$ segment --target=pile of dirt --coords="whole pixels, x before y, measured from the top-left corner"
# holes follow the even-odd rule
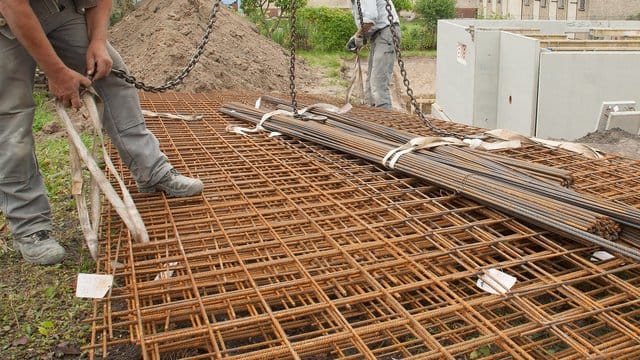
[[[624,139],[633,139],[639,137],[629,133],[619,128],[615,128],[602,131],[596,131],[588,134],[581,138],[576,140],[576,142],[585,143],[617,144]]]
[[[157,86],[178,75],[189,61],[205,31],[214,0],[145,0],[132,12],[111,29],[110,39],[115,48],[119,50],[132,75],[150,85]],[[256,26],[221,4],[209,42],[199,62],[183,83],[176,88],[177,91],[200,92],[225,89],[289,92],[289,51],[259,34]],[[319,79],[301,59],[296,64],[297,85],[304,85]]]
[[[608,130],[592,132],[579,139],[575,140],[575,142],[587,144],[592,147],[609,154],[615,154],[634,159],[640,159],[640,136],[632,134],[618,128]]]

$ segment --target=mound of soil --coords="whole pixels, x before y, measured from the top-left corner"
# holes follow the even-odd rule
[[[592,132],[579,139],[575,140],[575,142],[584,143],[589,145],[606,153],[619,155],[634,159],[640,159],[640,136],[632,134],[618,128],[608,129],[610,130]]]
[[[608,129],[608,130],[592,132],[579,139],[575,142],[586,143],[618,144],[622,139],[633,139],[639,137],[629,133],[619,128]]]
[[[214,1],[206,0],[145,0],[133,11],[111,29],[110,39],[115,48],[119,51],[128,67],[131,74],[148,85],[158,86],[178,75],[192,57],[198,43],[204,34]],[[177,86],[176,91],[201,92],[226,89],[233,90],[252,90],[289,92],[289,51],[261,35],[253,24],[221,4],[207,47],[199,61],[182,85]],[[303,85],[318,80],[300,58],[296,65],[297,84]]]

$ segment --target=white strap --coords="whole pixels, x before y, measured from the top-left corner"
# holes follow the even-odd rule
[[[484,290],[489,293],[498,295],[505,294],[510,291],[510,290],[516,282],[518,280],[516,278],[510,275],[496,269],[490,268],[479,275],[476,284],[480,289]]]
[[[338,114],[343,114],[351,110],[353,106],[349,103],[347,103],[341,107],[338,107],[334,105],[325,103],[316,103],[304,108],[299,111],[299,114],[303,114],[314,109],[319,109]]]
[[[365,104],[364,98],[364,88],[361,64],[361,60],[360,56],[358,52],[356,52],[356,56],[354,65],[353,70],[353,75],[350,82],[349,86],[348,86],[345,98],[345,103],[350,103],[351,96],[354,89],[354,85],[358,82],[361,97],[360,102],[361,105]]]
[[[202,115],[183,115],[179,114],[161,113],[154,112],[146,110],[142,110],[142,114],[145,116],[152,117],[158,117],[168,119],[170,119],[188,121],[195,121],[202,120],[204,116]]]
[[[530,142],[537,143],[550,148],[563,149],[580,154],[588,158],[597,159],[604,157],[600,151],[581,143],[565,142],[542,139],[534,137],[527,137],[509,130],[503,129],[493,129],[484,133],[498,139],[511,141],[514,140],[518,140],[522,142]]]
[[[263,131],[269,131],[264,128],[264,123],[275,115],[283,115],[291,117],[294,116],[293,112],[285,110],[275,110],[264,114],[258,124],[252,128],[248,128],[230,125],[226,129],[226,131],[236,133],[242,135],[246,135]],[[345,104],[344,106],[340,107],[325,103],[316,103],[300,110],[298,114],[302,115],[313,109],[321,109],[330,112],[341,114],[348,112],[352,108],[352,104]],[[255,104],[256,108],[259,108],[261,103],[262,98],[260,96]],[[280,133],[276,133],[269,136],[277,136],[281,135]],[[324,119],[324,117],[318,117],[318,120]]]
[[[140,242],[148,242],[149,238],[143,222],[130,194],[112,162],[106,149],[102,135],[101,117],[93,94],[88,92],[82,95],[83,102],[89,113],[89,117],[93,125],[97,138],[102,149],[103,160],[117,181],[122,193],[122,199],[117,193],[92,156],[86,148],[62,104],[57,101],[56,106],[57,113],[64,124],[69,138],[72,159],[73,175],[74,181],[72,191],[78,205],[81,226],[90,251],[93,258],[97,261],[98,253],[98,240],[97,231],[100,211],[99,188],[120,216],[134,239]],[[92,220],[88,216],[86,200],[82,193],[82,177],[80,159],[84,162],[96,185],[92,185]]]
[[[272,117],[276,115],[282,115],[293,116],[292,112],[285,110],[276,110],[271,112],[265,113],[262,117],[260,121],[256,126],[252,128],[248,128],[237,126],[233,126],[231,125],[226,128],[226,131],[236,133],[242,135],[247,135],[252,133],[256,133],[262,131],[267,131],[263,126],[266,121]]]
[[[520,148],[522,145],[520,140],[515,140],[492,142],[487,142],[477,138],[472,139],[466,138],[463,141],[467,144],[473,149],[482,150],[487,150],[489,151],[494,150],[511,149]]]
[[[451,137],[417,137],[410,140],[406,143],[389,151],[382,160],[382,165],[391,169],[395,169],[395,165],[401,156],[420,149],[431,148],[443,145],[467,146],[464,142],[458,139]]]

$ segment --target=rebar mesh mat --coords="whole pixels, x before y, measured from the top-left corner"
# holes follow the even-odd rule
[[[129,172],[119,163],[149,232],[151,243],[134,244],[112,208],[104,206],[99,272],[115,274],[116,284],[107,299],[96,301],[92,319],[91,358],[105,357],[114,348],[128,343],[139,346],[143,358],[236,359],[478,359],[580,359],[589,357],[627,359],[640,359],[640,265],[620,257],[595,262],[591,255],[598,249],[571,242],[429,184],[337,152],[286,137],[269,138],[266,133],[245,136],[224,132],[229,122],[238,122],[217,112],[222,103],[242,100],[251,104],[259,94],[239,93],[142,95],[142,107],[150,111],[205,115],[202,121],[189,122],[148,117],[147,125],[159,139],[163,150],[180,172],[203,179],[205,193],[185,200],[137,192]],[[506,152],[512,156],[576,171],[576,188],[640,207],[640,163],[625,159],[590,160],[567,152],[535,146]],[[479,276],[494,268],[518,279],[509,293],[495,296],[476,286]],[[355,109],[359,115],[418,133],[428,133],[414,117],[370,109]],[[477,130],[454,124],[437,124],[471,133]]]

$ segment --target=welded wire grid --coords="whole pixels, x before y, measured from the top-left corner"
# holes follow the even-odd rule
[[[123,344],[139,345],[143,358],[316,359],[447,359],[525,359],[640,358],[640,266],[620,257],[594,263],[590,255],[598,249],[574,243],[532,227],[455,194],[349,156],[294,139],[269,137],[263,133],[246,137],[224,131],[229,122],[239,123],[217,112],[222,102],[244,100],[252,103],[258,95],[233,93],[194,95],[172,94],[143,95],[142,107],[152,111],[206,115],[203,121],[189,122],[148,118],[148,127],[156,134],[164,151],[179,171],[204,180],[204,194],[186,199],[167,198],[161,194],[138,194],[129,173],[120,165],[149,233],[151,243],[135,245],[111,207],[103,208],[103,239],[98,271],[115,274],[116,286],[105,300],[97,301],[92,319],[91,357],[102,358]],[[588,191],[600,179],[605,183],[597,192],[638,206],[639,165],[628,160],[611,159],[607,172],[595,161],[538,146],[509,153],[516,157],[568,168],[582,173],[577,183]],[[505,295],[493,295],[475,286],[478,276],[494,268],[518,278],[514,287]],[[411,131],[426,133],[413,117],[357,108],[358,117],[365,113],[380,122],[390,121]],[[476,131],[452,124],[457,130]],[[626,189],[636,195],[622,196]]]

